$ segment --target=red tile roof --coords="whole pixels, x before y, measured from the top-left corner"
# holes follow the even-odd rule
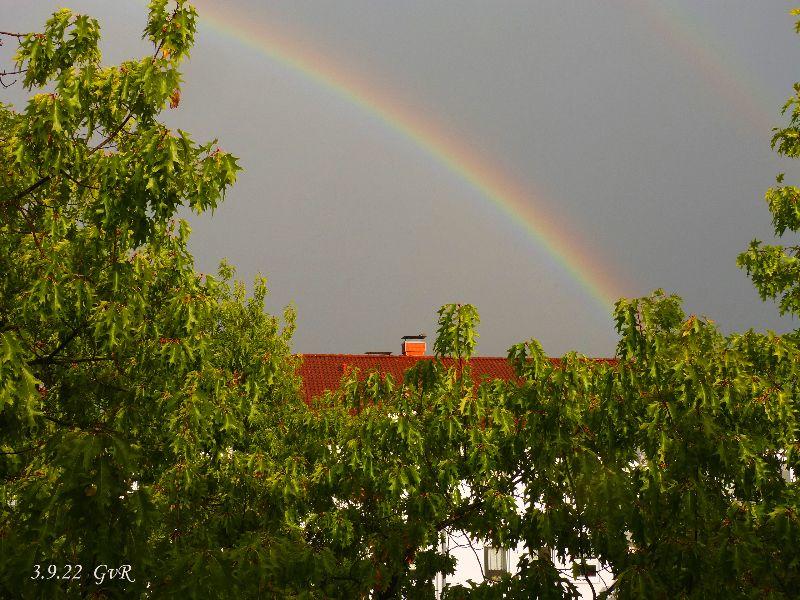
[[[301,354],[301,367],[298,371],[303,381],[303,391],[306,402],[310,403],[312,399],[327,391],[337,389],[347,369],[357,368],[364,374],[374,371],[391,374],[396,382],[402,381],[405,372],[420,360],[433,360],[433,356],[345,354]],[[484,379],[499,379],[507,381],[515,379],[514,371],[506,357],[471,357],[470,362],[473,378],[477,381]],[[618,360],[614,358],[595,358],[594,361],[613,364]],[[443,363],[447,366],[453,365],[457,360],[450,358],[443,358]],[[559,363],[561,359],[549,358],[554,363]]]
[[[433,360],[433,356],[322,354],[302,354],[299,373],[303,381],[303,389],[306,402],[310,403],[312,399],[326,391],[337,389],[345,372],[345,367],[357,368],[364,374],[374,371],[391,374],[396,382],[402,381],[404,373],[420,360]],[[472,357],[470,361],[473,377],[477,382],[484,378],[508,380],[515,379],[515,374],[506,357]],[[444,357],[443,362],[448,366],[454,363],[454,359]],[[613,363],[615,359],[601,359],[594,360]],[[550,359],[556,364],[560,359]]]

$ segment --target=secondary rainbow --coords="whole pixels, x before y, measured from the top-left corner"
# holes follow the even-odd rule
[[[730,52],[726,52],[710,30],[701,26],[697,19],[680,7],[677,3],[664,0],[624,0],[624,4],[640,15],[649,29],[666,42],[689,64],[700,73],[706,86],[716,91],[722,104],[731,108],[747,125],[744,132],[770,136],[772,128],[778,123],[778,107],[783,100],[768,98],[763,90],[767,87],[756,83],[750,73],[736,65]]]
[[[622,285],[609,268],[597,259],[598,250],[583,247],[576,232],[556,216],[540,207],[542,195],[521,187],[462,142],[452,139],[434,123],[417,114],[413,114],[372,85],[325,58],[302,47],[295,41],[252,20],[246,20],[228,11],[224,13],[212,4],[201,3],[199,7],[201,28],[205,26],[262,53],[274,61],[331,91],[344,100],[375,116],[386,126],[410,140],[460,178],[479,191],[561,265],[564,270],[608,313],[614,301],[631,288]]]

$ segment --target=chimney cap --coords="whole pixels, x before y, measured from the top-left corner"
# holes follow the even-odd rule
[[[402,336],[402,338],[400,339],[407,340],[414,339],[412,340],[425,339],[427,336],[423,333],[419,333],[421,334],[414,335],[410,335]]]

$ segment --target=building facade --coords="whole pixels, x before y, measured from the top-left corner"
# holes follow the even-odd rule
[[[303,392],[308,403],[325,392],[338,388],[343,376],[356,367],[361,373],[378,372],[391,375],[395,381],[402,381],[405,372],[419,361],[434,359],[427,352],[424,335],[403,337],[400,355],[394,355],[389,352],[373,352],[361,354],[303,354],[299,373],[303,381]],[[493,579],[504,573],[516,573],[518,560],[525,550],[521,547],[500,549],[485,545],[482,541],[471,539],[456,531],[445,531],[440,542],[442,551],[447,552],[457,560],[456,572],[446,578],[440,577],[436,582],[437,594],[446,585],[467,585],[470,580],[476,583]],[[560,561],[552,554],[554,563],[576,586],[584,598],[591,598],[612,584],[613,576],[591,557],[578,561],[570,560]],[[485,378],[512,381],[517,377],[506,357],[471,357],[470,362],[473,377],[477,382]],[[455,363],[453,359],[443,358],[445,366]]]

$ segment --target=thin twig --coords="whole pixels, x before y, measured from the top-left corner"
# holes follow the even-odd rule
[[[109,143],[121,131],[131,118],[133,116],[130,111],[125,118],[116,129],[111,132],[108,136],[90,151],[90,154],[92,154],[98,150],[103,148],[105,144]]]
[[[42,414],[42,417],[47,420],[56,424],[66,427],[77,427],[77,425],[73,423],[69,423],[48,415],[46,414]]]
[[[81,182],[72,177],[67,171],[62,169],[61,174],[78,186],[93,190],[99,190],[100,188],[96,186],[92,186]]]
[[[468,534],[462,529],[461,531],[462,535],[464,535],[467,540],[467,542],[475,557],[477,563],[481,572],[481,576],[485,581],[486,577],[484,570],[482,562],[479,557],[478,554],[473,545],[472,540]]]
[[[31,361],[31,364],[43,364],[49,362],[71,342],[85,326],[85,322],[82,322],[48,355],[44,358]]]
[[[34,223],[25,209],[21,206],[17,207],[27,223],[29,228],[35,244],[41,256],[44,257],[44,252],[39,239],[36,233],[36,229]]]

